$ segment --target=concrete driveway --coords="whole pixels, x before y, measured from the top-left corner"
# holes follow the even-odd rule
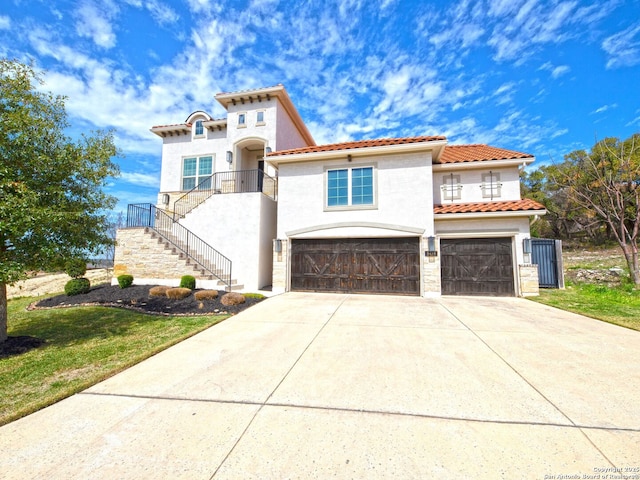
[[[0,429],[0,478],[95,479],[133,479],[434,478],[547,479],[556,478],[640,478],[640,333],[514,298],[470,298],[446,297],[437,300],[378,296],[290,293],[270,299],[86,391]]]

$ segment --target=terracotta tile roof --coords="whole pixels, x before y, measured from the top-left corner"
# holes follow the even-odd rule
[[[465,203],[438,205],[434,205],[434,214],[471,213],[481,213],[504,212],[519,211],[544,210],[545,208],[542,204],[530,199],[521,199],[523,200],[494,202],[469,203]]]
[[[347,150],[361,148],[406,144],[417,143],[424,143],[434,141],[443,141],[447,138],[443,136],[420,136],[418,137],[394,138],[388,138],[368,140],[355,141],[315,146],[292,149],[273,152],[269,155],[275,156],[322,152],[328,151]]]
[[[270,90],[279,87],[283,87],[283,83],[279,83],[277,84],[269,87],[265,87],[253,88],[236,91],[224,92],[220,92],[216,94],[222,96],[236,94],[242,94],[250,92],[258,92],[264,90]]]
[[[159,125],[153,126],[152,129],[159,128],[164,128],[175,127],[173,128],[182,127],[187,127],[189,128],[193,125],[189,123],[180,123],[182,124],[177,124]]]
[[[534,155],[494,147],[483,144],[473,144],[471,145],[447,145],[442,155],[439,160],[434,162],[444,164],[478,161],[533,158]]]

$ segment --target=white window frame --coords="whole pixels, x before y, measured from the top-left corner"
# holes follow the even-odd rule
[[[460,200],[462,197],[462,186],[460,178],[460,175],[449,174],[444,176],[441,188],[442,195],[442,199],[451,201],[456,200]]]
[[[246,128],[247,126],[247,112],[238,112],[238,128]]]
[[[199,119],[194,122],[193,127],[193,137],[196,138],[204,138],[205,136],[205,129],[204,124],[203,126],[204,121],[203,119]],[[202,132],[198,134],[198,125],[199,123],[201,128],[202,128]]]
[[[215,160],[216,162],[215,154],[205,154],[207,155],[188,156],[182,157],[181,168],[181,181],[180,183],[181,191],[189,191],[196,187],[208,177],[213,177],[215,171]],[[184,172],[185,164],[185,160],[196,159],[195,175],[187,175],[185,176]],[[200,167],[201,159],[205,158],[211,158],[211,174],[200,174]],[[189,179],[194,177],[195,181],[194,186],[188,189],[185,189],[184,184],[185,179]]]
[[[481,186],[483,198],[488,198],[491,200],[501,197],[501,190],[502,184],[500,181],[500,173],[490,171],[487,173],[482,173],[482,182]]]
[[[324,211],[350,210],[362,210],[377,209],[377,163],[368,163],[366,164],[353,164],[329,167],[325,167],[324,178]],[[372,203],[364,204],[353,204],[353,178],[352,174],[354,169],[364,169],[367,168],[372,168]],[[348,190],[347,197],[347,205],[337,205],[329,206],[329,171],[347,170],[347,186]]]
[[[265,125],[265,110],[260,110],[256,111],[256,126],[261,126]],[[259,119],[259,116],[262,115],[262,120]]]

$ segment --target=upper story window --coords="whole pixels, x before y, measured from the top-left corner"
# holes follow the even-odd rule
[[[238,116],[238,127],[246,127],[246,113],[239,113]]]
[[[445,200],[456,200],[461,199],[462,186],[460,182],[460,176],[458,175],[449,174],[444,176],[441,188],[442,194],[442,198]]]
[[[483,198],[488,198],[491,200],[501,197],[501,190],[502,184],[500,181],[500,174],[495,172],[491,171],[482,175],[482,183],[481,185]]]
[[[196,186],[200,189],[211,189],[211,177],[213,173],[213,155],[207,156],[183,158],[182,191],[193,190]]]
[[[326,175],[326,183],[327,187],[326,194],[326,207],[374,206],[374,169],[371,165],[366,167],[358,167],[334,169],[327,170]]]
[[[256,125],[263,125],[265,124],[264,115],[265,112],[263,111],[257,111],[256,114]]]
[[[194,135],[197,136],[202,136],[204,135],[204,131],[203,120],[197,120],[195,123],[194,131]]]

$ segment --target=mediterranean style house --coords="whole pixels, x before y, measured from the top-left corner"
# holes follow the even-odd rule
[[[274,292],[295,291],[339,292],[433,296],[446,295],[535,295],[538,291],[537,265],[531,265],[529,219],[546,213],[542,204],[520,197],[519,170],[535,160],[532,155],[485,145],[449,145],[445,136],[376,139],[317,146],[283,86],[216,94],[215,99],[228,111],[225,119],[215,119],[201,110],[191,114],[184,123],[150,128],[163,140],[160,189],[157,204],[129,205],[127,227],[118,231],[114,275],[132,274],[138,284],[177,284],[183,274],[195,275],[201,288],[256,290],[270,286]]]

